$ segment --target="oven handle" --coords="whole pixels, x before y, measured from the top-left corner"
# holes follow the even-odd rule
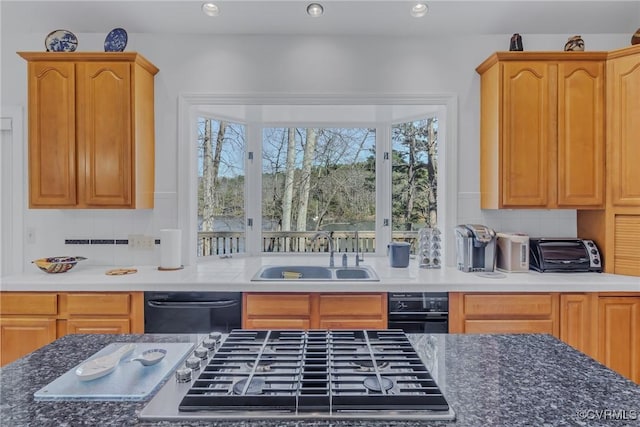
[[[159,308],[226,308],[236,306],[240,302],[233,300],[226,300],[204,301],[167,301],[149,300],[147,303],[149,306]]]
[[[435,316],[448,315],[448,312],[390,312],[387,314],[392,315],[406,315]]]

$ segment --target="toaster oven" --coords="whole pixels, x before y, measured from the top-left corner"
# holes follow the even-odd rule
[[[531,238],[529,243],[530,253],[530,269],[541,272],[602,272],[602,260],[597,245],[591,240],[587,240],[576,238]]]

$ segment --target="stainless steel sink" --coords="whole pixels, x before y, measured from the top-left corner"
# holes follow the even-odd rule
[[[369,270],[360,267],[355,268],[339,268],[334,270],[336,279],[342,279],[346,280],[357,279],[367,279],[371,276]]]
[[[367,266],[349,267],[326,267],[318,266],[290,265],[282,266],[278,265],[276,266],[263,266],[254,276],[251,280],[254,281],[349,281],[379,281],[378,277],[373,269]]]

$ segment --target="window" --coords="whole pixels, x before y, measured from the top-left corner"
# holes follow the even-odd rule
[[[437,164],[438,150],[437,137],[438,121],[437,117],[429,117],[423,119],[395,124],[392,128],[392,222],[394,230],[412,232],[424,227],[435,227],[437,223],[438,163]]]
[[[376,210],[375,129],[363,128],[291,128],[265,128],[263,133],[262,210],[262,252],[305,252],[321,250],[319,246],[313,244],[313,236],[318,230],[329,231],[332,235],[338,252],[355,251],[354,230],[363,231],[371,240],[374,236]],[[361,233],[360,238],[368,238]]]
[[[268,102],[264,99],[223,99],[181,96],[180,135],[196,142],[181,145],[179,164],[189,173],[179,175],[179,227],[193,230],[188,236],[189,252],[185,258],[186,263],[194,263],[197,256],[242,253],[253,255],[269,252],[313,252],[326,250],[326,241],[311,239],[317,230],[329,231],[335,239],[337,252],[353,252],[355,230],[360,234],[360,250],[385,255],[386,243],[392,240],[413,241],[421,227],[438,225],[443,231],[445,241],[455,219],[455,145],[446,143],[454,128],[446,120],[455,103],[452,97],[436,98],[424,103],[387,101],[379,104],[369,104],[350,101],[331,103],[324,99],[301,103]],[[444,260],[455,258],[447,253]]]
[[[207,255],[236,253],[245,251],[245,187],[244,154],[246,150],[245,139],[245,126],[241,124],[208,118],[198,117],[198,254],[202,256]]]

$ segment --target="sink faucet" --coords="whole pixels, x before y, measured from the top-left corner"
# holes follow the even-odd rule
[[[321,236],[325,236],[329,243],[330,259],[329,265],[330,267],[334,267],[334,243],[330,233],[326,231],[319,231],[312,237],[312,241],[318,240],[316,239]]]
[[[355,259],[355,265],[358,266],[360,265],[360,262],[364,261],[364,258],[360,256],[359,243],[359,235],[358,230],[355,230],[355,237],[356,245],[355,252],[356,250]]]

